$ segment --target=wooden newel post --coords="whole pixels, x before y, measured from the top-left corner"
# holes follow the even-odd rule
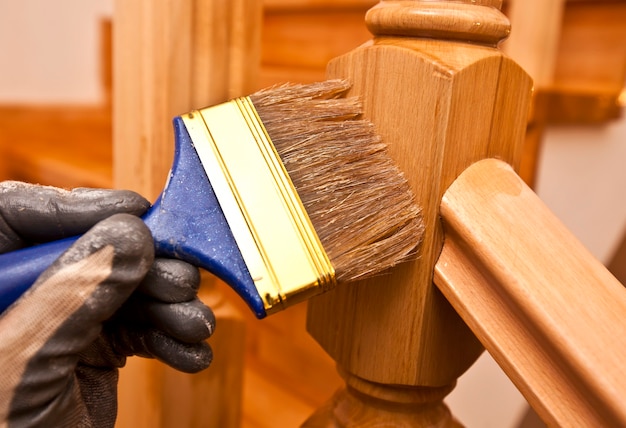
[[[443,232],[439,217],[439,207],[443,194],[464,169],[480,159],[496,157],[518,168],[530,101],[532,81],[521,68],[497,49],[498,43],[509,35],[509,20],[500,12],[500,0],[432,1],[383,1],[366,13],[366,24],[374,36],[372,41],[330,62],[327,76],[347,78],[354,84],[350,94],[362,96],[366,117],[374,122],[378,131],[389,145],[391,154],[407,176],[423,209],[426,229],[423,246],[417,259],[394,270],[391,274],[357,284],[341,287],[310,302],[307,329],[336,362],[348,386],[305,423],[311,426],[355,426],[377,422],[398,426],[454,426],[455,422],[442,401],[453,388],[458,377],[470,367],[483,350],[482,346],[433,284],[433,269],[442,248]]]

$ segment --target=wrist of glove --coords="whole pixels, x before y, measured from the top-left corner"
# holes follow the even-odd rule
[[[118,368],[124,365],[126,357],[136,355],[158,359],[181,371],[196,372],[209,366],[212,358],[211,350],[205,341],[213,332],[215,321],[212,311],[198,300],[199,274],[196,268],[182,261],[156,258],[151,233],[138,216],[145,212],[150,203],[133,192],[116,190],[76,189],[71,192],[49,187],[4,181],[0,186],[0,253],[39,243],[85,233],[54,264],[41,275],[34,286],[0,316],[0,365],[5,373],[0,378],[0,423],[9,426],[66,426],[105,427],[114,425],[117,406],[117,386]]]

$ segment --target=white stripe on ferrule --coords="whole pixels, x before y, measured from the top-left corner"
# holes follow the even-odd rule
[[[304,300],[335,286],[334,270],[297,193],[250,99],[245,97],[183,115],[183,120],[257,289],[263,301],[268,314]]]

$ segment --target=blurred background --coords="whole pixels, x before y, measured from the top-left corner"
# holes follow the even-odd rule
[[[529,18],[510,1],[503,8],[512,21],[513,34],[501,47],[527,69],[536,82],[535,104],[529,122],[523,177],[562,221],[623,283],[626,276],[626,127],[624,81],[626,66],[626,1],[556,1],[552,14],[530,20],[535,26],[545,19],[554,38],[534,37]],[[112,84],[112,34],[113,0],[86,1],[80,0],[0,0],[0,178],[31,181],[60,186],[112,186],[111,105]],[[364,12],[376,1],[354,0],[343,2],[268,0],[264,1],[258,88],[282,81],[311,81],[324,79],[324,66],[330,58],[352,49],[371,37],[363,25]],[[248,339],[244,373],[242,426],[294,426],[305,419],[339,384],[332,364],[309,338],[296,339],[281,361],[293,361],[305,353],[306,364],[294,368],[274,366],[257,339]],[[526,402],[486,353],[461,379],[447,401],[454,415],[469,427],[534,427]],[[249,334],[281,335],[286,323],[304,332],[302,307],[283,317],[263,324],[247,319]],[[283,418],[265,404],[262,412],[251,403],[268,394],[291,409]],[[291,393],[301,370],[317,372],[324,381],[315,386],[300,385],[297,393]]]

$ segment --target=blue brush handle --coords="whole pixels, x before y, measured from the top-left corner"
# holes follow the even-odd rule
[[[54,262],[66,249],[70,247],[77,237],[65,239],[20,250],[4,254],[0,256],[0,312],[2,312],[23,294],[32,285],[42,272]]]
[[[209,271],[231,286],[246,302],[259,319],[266,316],[263,302],[247,269],[241,254],[181,118],[175,118],[174,122],[175,136],[175,156],[167,185],[157,200],[143,218],[153,235],[157,256],[177,258]],[[76,236],[62,240],[43,244],[0,255],[0,312],[4,311],[28,289],[45,269],[76,241]]]

